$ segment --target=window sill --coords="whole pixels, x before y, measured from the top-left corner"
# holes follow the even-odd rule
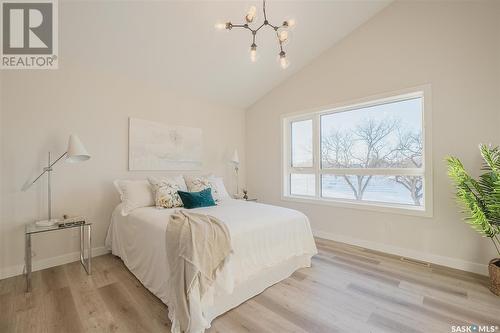
[[[344,208],[362,210],[374,211],[378,212],[414,216],[430,218],[433,216],[431,209],[427,209],[415,207],[393,204],[370,202],[358,202],[350,200],[332,199],[327,199],[323,198],[319,199],[315,197],[298,196],[282,195],[280,200],[285,201],[327,206]]]

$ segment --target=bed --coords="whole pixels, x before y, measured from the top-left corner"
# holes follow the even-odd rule
[[[197,319],[202,327],[209,328],[213,319],[263,291],[268,287],[288,277],[296,270],[311,265],[311,257],[317,252],[307,216],[297,211],[281,207],[227,198],[220,201],[218,206],[193,209],[192,211],[213,216],[224,222],[229,229],[233,251],[229,262],[217,277],[210,300],[201,302],[199,311],[201,315]],[[136,209],[126,216],[122,216],[120,204],[114,210],[106,239],[106,245],[114,255],[119,256],[128,268],[141,282],[149,290],[168,305],[166,278],[168,274],[166,265],[167,255],[165,248],[165,231],[169,217],[176,209],[158,209],[154,207],[145,207]]]

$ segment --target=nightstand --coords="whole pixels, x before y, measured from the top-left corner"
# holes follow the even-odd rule
[[[38,226],[34,223],[27,224],[25,228],[25,254],[26,276],[26,291],[31,292],[31,275],[32,271],[31,244],[31,239],[32,235],[48,232],[78,228],[80,233],[80,262],[89,276],[91,273],[91,250],[92,252],[91,243],[91,229],[92,223],[86,222],[84,218],[78,218],[74,219],[71,219],[71,221],[47,227],[42,227]],[[87,258],[85,258],[85,247],[87,247]],[[87,234],[85,238],[85,230]]]

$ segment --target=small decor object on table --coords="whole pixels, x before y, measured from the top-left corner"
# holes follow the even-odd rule
[[[234,198],[240,200],[256,202],[258,200],[255,198],[249,198],[248,195],[248,190],[246,189],[242,189],[243,195],[244,196],[237,196]]]
[[[79,228],[80,238],[80,262],[89,276],[91,273],[91,262],[92,254],[91,231],[92,223],[87,222],[84,217],[75,217],[62,220],[57,224],[43,227],[36,224],[36,222],[30,223],[25,226],[25,251],[26,281],[26,291],[31,292],[31,279],[32,267],[31,252],[32,254],[31,245],[31,239],[32,235],[42,233],[61,230],[65,230],[75,228]],[[85,237],[85,228],[87,228],[87,237]]]
[[[449,157],[446,159],[448,164],[448,174],[455,184],[457,191],[456,195],[458,200],[462,205],[465,212],[469,215],[465,220],[472,228],[486,237],[490,238],[500,257],[500,241],[499,237],[500,229],[500,148],[488,146],[481,144],[479,148],[484,161],[483,168],[486,172],[479,176],[478,180],[471,177],[466,171],[463,165],[459,159],[455,157]],[[490,290],[496,295],[500,296],[500,258],[489,261]]]

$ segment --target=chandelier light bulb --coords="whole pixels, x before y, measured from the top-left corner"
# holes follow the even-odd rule
[[[215,24],[215,28],[218,30],[222,30],[226,29],[226,23],[219,22]]]
[[[256,6],[251,6],[249,9],[247,14],[245,18],[248,23],[251,23],[255,19],[257,10]]]
[[[289,35],[287,30],[283,30],[278,33],[278,37],[280,41],[281,42],[283,43],[287,41],[288,39],[288,35]]]
[[[250,49],[250,59],[252,63],[256,62],[258,58],[256,57],[258,56],[257,51],[257,45],[253,43]]]
[[[282,51],[281,53],[280,51],[279,58],[280,66],[284,69],[288,68],[290,64],[287,58],[286,57],[286,53]]]
[[[282,57],[281,59],[280,57],[280,66],[283,68],[281,69],[286,69],[288,68],[290,64],[287,58],[286,57]]]
[[[285,21],[284,20],[283,26],[290,28],[293,28],[296,24],[296,23],[295,19],[289,19]]]

